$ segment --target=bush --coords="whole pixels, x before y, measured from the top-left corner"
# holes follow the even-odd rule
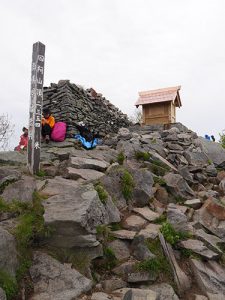
[[[96,186],[95,184],[95,190],[97,191],[100,201],[104,204],[105,204],[108,198],[108,194],[101,184],[97,184]]]
[[[190,234],[182,232],[177,232],[170,223],[166,222],[164,223],[163,223],[161,228],[160,229],[160,230],[164,237],[166,241],[172,245],[176,245],[179,241],[190,237]]]
[[[122,193],[123,195],[126,200],[130,200],[132,197],[134,186],[134,181],[132,175],[126,170],[125,170],[122,177]]]
[[[117,158],[117,162],[121,165],[123,165],[124,159],[125,161],[125,156],[123,152],[122,151],[118,154]]]

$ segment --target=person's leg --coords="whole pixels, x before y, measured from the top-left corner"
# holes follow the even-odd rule
[[[44,139],[45,137],[46,142],[48,143],[50,139],[51,130],[51,126],[50,128],[49,124],[46,124],[42,126],[42,135]]]

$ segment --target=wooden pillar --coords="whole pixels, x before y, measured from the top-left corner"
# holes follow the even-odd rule
[[[36,174],[39,172],[40,164],[41,128],[42,111],[43,99],[43,85],[44,73],[45,51],[45,45],[40,42],[33,44],[32,62],[31,69],[31,85],[30,102],[29,119],[28,138],[29,136],[28,145],[28,150],[27,154],[28,166],[31,174]]]

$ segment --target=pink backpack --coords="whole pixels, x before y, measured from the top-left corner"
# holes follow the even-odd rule
[[[51,134],[51,138],[53,141],[60,142],[64,141],[66,136],[66,123],[62,122],[56,122],[54,126]]]

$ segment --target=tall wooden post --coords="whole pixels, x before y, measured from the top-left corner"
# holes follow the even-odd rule
[[[28,166],[31,174],[37,174],[39,171],[40,165],[40,161],[41,129],[42,110],[43,100],[43,85],[44,73],[45,51],[45,45],[40,42],[33,44],[32,62],[31,71],[31,86],[30,101],[29,120],[28,137],[29,135],[28,146]]]

